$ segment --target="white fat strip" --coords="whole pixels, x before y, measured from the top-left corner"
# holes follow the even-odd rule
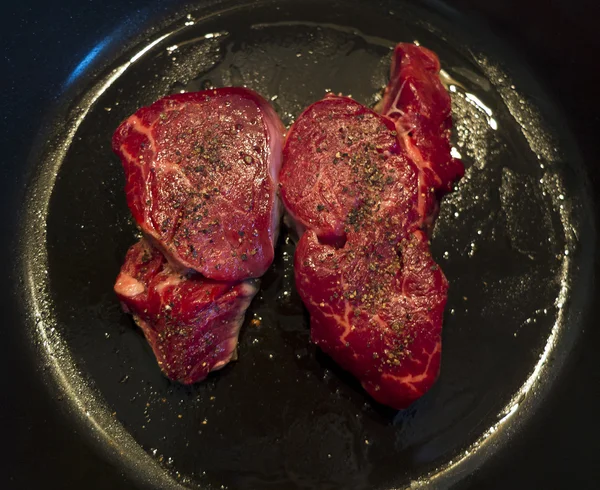
[[[273,204],[271,219],[272,241],[273,245],[275,245],[279,235],[279,229],[282,211],[282,205],[279,198],[278,193],[279,174],[281,169],[283,158],[282,151],[284,129],[277,115],[273,110],[270,105],[267,105],[266,114],[264,114],[270,151],[269,156],[269,172],[272,184],[271,197]]]
[[[176,274],[170,274],[168,278],[158,284],[155,288],[158,293],[162,293],[163,290],[168,287],[173,287],[178,285],[184,281],[186,278]]]
[[[135,157],[130,153],[127,151],[125,143],[120,146],[120,150],[123,155],[128,161],[133,162],[137,162],[136,157]]]
[[[245,281],[241,283],[239,287],[241,295],[248,298],[246,303],[242,304],[247,308],[255,294],[258,292],[258,286],[256,281],[248,280],[250,281]]]
[[[416,375],[412,374],[409,374],[405,376],[397,376],[386,373],[382,374],[382,378],[392,379],[403,384],[408,387],[410,387],[413,391],[418,392],[418,391],[414,384],[422,381],[428,377],[429,375],[428,371],[432,360],[435,354],[441,352],[441,342],[438,341],[435,346],[434,350],[430,353],[427,353],[424,349],[421,353],[429,357],[428,358],[427,363],[421,374]]]
[[[279,175],[283,161],[282,149],[284,140],[285,130],[278,116],[270,104],[266,103],[260,105],[260,109],[263,114],[264,122],[267,135],[270,153],[269,170],[272,182],[277,185]]]
[[[135,131],[147,137],[149,141],[151,148],[152,152],[156,154],[157,151],[155,142],[154,137],[152,133],[153,125],[149,127],[144,125],[140,119],[135,115],[129,117],[128,121],[132,126]]]
[[[402,83],[398,91],[397,92],[393,102],[390,106],[402,114],[405,114],[397,107],[399,107],[400,99],[402,93],[407,82],[406,78]],[[389,110],[388,113],[389,115]]]
[[[219,370],[231,361],[237,360],[237,346],[239,333],[247,310],[253,298],[258,291],[258,287],[254,281],[246,281],[239,285],[241,298],[236,308],[238,313],[236,317],[232,319],[227,327],[230,328],[231,336],[222,342],[219,347],[225,352],[230,352],[231,354],[228,358],[220,360],[211,367],[211,371]]]
[[[128,274],[124,273],[120,273],[118,277],[115,286],[115,290],[117,294],[127,297],[134,297],[144,292],[145,290],[143,283],[142,283]]]
[[[435,177],[438,185],[442,181],[433,169],[430,162],[423,158],[420,151],[413,143],[408,133],[405,133],[401,139],[409,157],[418,167],[418,184],[417,207],[421,225],[426,221],[426,196],[424,192],[426,191],[424,168],[429,168]]]
[[[333,313],[333,309],[328,305],[324,303],[317,303],[311,300],[308,301],[316,308],[320,310],[321,314],[326,318],[329,318],[334,320],[343,328],[343,332],[340,336],[340,342],[345,343],[347,337],[354,329],[350,321],[349,316],[352,311],[352,307],[350,305],[346,300],[344,303],[345,307],[343,316]],[[327,309],[329,312],[324,311]]]

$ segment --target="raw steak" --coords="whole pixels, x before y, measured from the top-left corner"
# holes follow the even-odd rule
[[[400,138],[412,160],[422,168],[425,174],[430,176],[435,188],[443,193],[451,190],[454,182],[464,174],[464,168],[461,162],[450,157],[450,134],[452,125],[451,114],[451,98],[439,78],[440,66],[438,58],[431,50],[411,44],[401,43],[396,46],[392,60],[390,81],[385,90],[384,97],[376,111],[395,121]]]
[[[174,266],[198,271],[208,278],[227,281],[235,281],[261,276],[272,262],[280,217],[280,208],[277,195],[277,178],[280,168],[284,128],[270,105],[256,93],[244,88],[224,88],[213,90],[168,96],[138,111],[121,124],[113,136],[113,150],[121,157],[126,176],[127,201],[134,218],[144,233],[165,255]]]
[[[380,115],[349,98],[330,95],[309,107],[295,122],[288,134],[284,148],[284,162],[280,178],[283,201],[301,236],[295,253],[295,274],[298,291],[311,315],[311,339],[345,369],[354,374],[377,401],[398,409],[404,408],[421,396],[431,387],[438,375],[441,355],[441,330],[448,285],[443,273],[431,257],[427,233],[437,210],[437,200],[463,172],[462,164],[450,157],[449,135],[450,123],[450,100],[438,78],[439,63],[432,52],[410,45],[400,45],[396,50],[391,79],[381,107],[390,117]]]
[[[202,380],[212,371],[222,368],[235,356],[239,329],[243,322],[245,312],[258,289],[258,280],[251,279],[234,284],[208,279],[197,273],[180,274],[172,268],[161,252],[142,239],[129,249],[114,288],[126,312],[131,313],[150,344],[164,374],[171,379],[187,384]]]

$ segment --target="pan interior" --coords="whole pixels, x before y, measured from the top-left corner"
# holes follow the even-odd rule
[[[282,2],[279,10],[272,4],[191,12],[133,47],[101,74],[87,78],[85,91],[72,99],[72,111],[48,143],[32,186],[24,258],[36,344],[61,392],[60,398],[109,454],[150,486],[193,486],[244,489],[385,489],[435,481],[451,483],[464,465],[478,465],[540,400],[577,334],[577,324],[567,322],[580,306],[572,288],[574,274],[587,259],[580,216],[585,205],[577,157],[563,133],[556,134],[531,101],[534,83],[525,65],[502,69],[502,52],[485,51],[450,25],[448,12],[398,5],[394,11],[340,9],[336,2],[319,2],[317,8]],[[454,116],[454,153],[463,158],[468,170],[454,192],[443,200],[431,246],[451,285],[444,327],[444,349],[441,376],[431,391],[407,410],[397,412],[375,404],[352,379],[309,343],[308,317],[293,286],[293,242],[284,230],[275,262],[263,279],[261,291],[250,307],[240,338],[240,359],[200,384],[187,387],[168,382],[161,374],[141,333],[122,311],[111,289],[127,249],[138,236],[125,202],[121,164],[109,149],[112,132],[126,116],[166,94],[244,84],[269,99],[286,125],[327,91],[340,92],[368,105],[374,104],[387,80],[391,51],[396,42],[416,40],[439,54],[452,97]]]

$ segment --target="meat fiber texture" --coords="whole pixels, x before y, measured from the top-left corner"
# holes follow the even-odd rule
[[[257,94],[244,88],[226,88],[169,96],[139,110],[120,125],[113,137],[113,149],[121,158],[125,172],[127,201],[134,218],[145,237],[130,249],[114,287],[125,311],[131,313],[150,344],[165,376],[185,384],[201,381],[212,371],[221,368],[236,356],[237,338],[247,309],[258,288],[258,278],[266,271],[273,259],[281,212],[277,191],[284,129],[278,117],[266,101]]]
[[[437,379],[441,357],[441,331],[448,284],[443,273],[430,255],[428,233],[438,208],[438,200],[464,172],[462,163],[450,157],[450,99],[438,76],[440,67],[436,55],[424,48],[401,43],[395,50],[390,79],[379,114],[347,97],[330,95],[309,107],[296,121],[288,133],[284,147],[284,161],[280,177],[282,199],[301,236],[295,254],[295,278],[298,291],[310,314],[312,341],[360,380],[367,392],[380,403],[399,409],[405,408],[425,393]]]

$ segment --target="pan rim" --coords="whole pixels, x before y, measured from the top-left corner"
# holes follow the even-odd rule
[[[427,484],[448,485],[460,479],[466,468],[470,471],[478,466],[477,461],[485,461],[506,444],[511,434],[529,420],[550,390],[577,338],[583,322],[566,319],[562,322],[578,326],[565,332],[560,325],[553,328],[552,344],[559,344],[563,347],[552,362],[548,362],[550,349],[534,370],[535,378],[528,377],[524,394],[505,408],[505,416],[494,430],[477,445],[476,450],[453,462],[448,467],[414,482],[415,486]],[[19,265],[19,275],[26,279],[25,289],[31,306],[39,293],[39,281],[46,267],[45,249],[39,250],[39,244],[45,243],[45,219],[47,208],[40,208],[40,204],[46,206],[52,192],[53,181],[63,159],[47,156],[41,160],[33,151],[30,157],[31,162],[45,162],[35,166],[36,173],[27,186],[27,205],[18,235]],[[64,392],[70,404],[68,411],[70,416],[75,415],[80,426],[89,429],[97,446],[113,461],[122,463],[124,455],[115,442],[119,437],[111,439],[102,428],[103,424],[115,427],[114,420],[111,424],[95,421],[69,393],[68,380],[56,370],[46,373],[48,384],[57,383],[60,390]],[[161,481],[165,473],[155,461],[132,440],[140,455],[133,456],[127,455],[127,466],[136,479],[141,477],[140,466],[147,463],[146,458],[154,464],[153,471],[140,481],[148,485],[164,485],[159,488],[183,488],[176,480]],[[592,213],[589,207],[589,183],[584,180],[579,212],[590,226],[589,238],[579,244],[580,263],[592,262],[596,231],[591,218]],[[27,319],[31,325],[32,345],[46,356],[45,362],[51,364],[57,361],[44,348],[44,338],[39,337],[40,329],[51,328],[36,317]],[[81,122],[96,99],[91,91],[82,95],[81,104],[76,104],[75,114],[83,109],[78,116]],[[570,301],[566,316],[580,316],[585,309],[584,305],[592,299],[589,293],[579,296],[579,306]],[[69,137],[73,138],[76,128],[58,136],[54,145],[66,152]],[[576,287],[583,289],[591,282],[593,271],[581,269]],[[105,88],[124,72],[118,71],[110,73],[95,86],[100,89]],[[42,149],[45,145],[46,137],[42,130],[34,147]],[[81,75],[78,84],[82,84],[84,79],[93,80],[96,76],[89,72]],[[151,46],[164,40],[167,35],[162,35],[155,38]],[[64,101],[77,101],[79,97],[71,97],[65,92]],[[93,393],[93,386],[87,386],[93,399],[100,394]],[[43,318],[42,306],[33,314]],[[255,4],[241,4],[236,8],[243,9]],[[137,52],[140,57],[149,48],[145,47]],[[65,121],[72,121],[74,113],[71,111]],[[50,161],[54,161],[56,168],[47,168]],[[122,427],[116,427],[117,432],[128,432]],[[222,10],[210,15],[221,15]],[[543,381],[539,383],[539,377],[543,374]],[[510,431],[506,423],[511,420]]]

